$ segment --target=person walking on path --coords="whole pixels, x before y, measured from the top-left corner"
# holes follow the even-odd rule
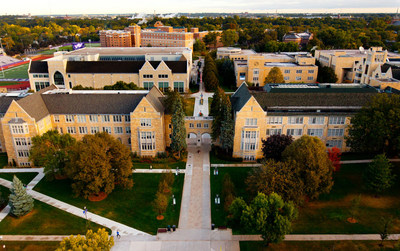
[[[116,237],[117,237],[119,240],[121,236],[118,230],[117,233]]]

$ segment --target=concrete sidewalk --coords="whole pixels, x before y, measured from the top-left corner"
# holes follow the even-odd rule
[[[177,169],[136,169],[131,172],[136,173],[165,173],[170,171],[174,174],[176,174]],[[181,174],[185,174],[186,170],[187,169],[178,169],[178,173]]]

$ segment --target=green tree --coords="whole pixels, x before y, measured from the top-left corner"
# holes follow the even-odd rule
[[[298,169],[295,163],[291,162],[280,162],[269,159],[262,164],[262,166],[253,168],[250,172],[245,182],[247,186],[246,188],[254,197],[259,191],[267,195],[268,195],[274,192],[278,194],[286,201],[292,201],[297,204],[302,204],[304,197],[304,192],[303,181],[299,176]]]
[[[12,187],[10,190],[11,194],[9,196],[9,203],[11,210],[11,214],[17,217],[20,217],[25,215],[32,211],[34,206],[34,201],[32,197],[33,196],[28,195],[26,189],[23,185],[21,181],[15,176],[13,178]]]
[[[392,165],[383,153],[379,155],[375,156],[374,160],[370,163],[363,173],[363,177],[365,188],[378,194],[379,194],[388,189],[394,184],[395,176],[391,169]]]
[[[349,128],[349,135],[346,139],[346,143],[355,151],[372,153],[385,153],[389,156],[397,155],[400,151],[400,96],[396,95],[378,94],[351,119],[351,124]]]
[[[273,135],[269,136],[266,140],[262,139],[262,150],[264,158],[269,159],[273,159],[278,161],[282,159],[282,153],[286,148],[289,145],[293,142],[293,137],[289,135],[279,134],[275,135]]]
[[[241,222],[241,218],[243,213],[243,210],[245,210],[247,206],[246,202],[240,197],[238,197],[234,199],[229,208],[230,217],[231,221],[230,221],[233,226],[239,226]]]
[[[216,32],[209,32],[208,34],[204,36],[203,40],[206,45],[210,47],[212,44],[215,49],[216,47],[216,45],[218,41],[218,33]]]
[[[260,192],[254,199],[251,204],[244,209],[242,214],[241,221],[247,230],[256,233],[260,233],[266,246],[267,246],[271,243],[278,243],[282,241],[286,234],[290,233],[292,221],[297,217],[297,211],[292,202],[285,202],[278,194],[274,193],[267,196]]]
[[[239,38],[239,36],[235,30],[229,29],[228,30],[224,30],[221,35],[221,41],[223,44],[223,45],[227,47],[230,46],[234,45],[238,40]]]
[[[114,245],[114,238],[108,235],[108,232],[103,228],[97,230],[97,232],[93,232],[93,230],[88,230],[85,236],[78,235],[76,236],[71,235],[70,237],[66,237],[60,242],[60,246],[55,250],[58,251],[80,250],[85,251],[96,250],[109,251]]]
[[[329,160],[326,148],[324,144],[319,138],[305,135],[296,140],[285,149],[282,155],[283,159],[287,161],[293,161],[297,164],[299,178],[304,182],[304,193],[312,199],[316,199],[321,193],[329,193],[333,185],[332,177],[333,169],[333,163]]]
[[[171,148],[173,152],[178,153],[179,159],[181,155],[181,152],[185,150],[187,148],[186,141],[186,130],[185,123],[184,118],[185,120],[185,114],[183,109],[183,105],[181,101],[181,99],[176,99],[174,103],[172,119],[172,131],[171,144]]]
[[[390,217],[385,216],[387,217],[382,216],[380,222],[381,220],[380,226],[381,224],[379,234],[381,238],[381,241],[380,246],[383,247],[383,241],[388,239],[391,233],[390,233],[393,226],[393,219]]]
[[[105,90],[144,90],[144,88],[139,87],[135,84],[133,82],[127,83],[123,81],[118,81],[113,85],[107,85],[102,88]]]
[[[155,200],[153,202],[153,207],[155,212],[159,215],[160,215],[164,214],[168,206],[168,200],[167,195],[166,195],[162,192],[158,191],[156,194]]]
[[[193,50],[196,52],[202,52],[206,51],[206,46],[204,42],[200,39],[196,39],[193,45]]]
[[[221,88],[217,88],[213,95],[213,99],[212,100],[210,110],[210,116],[215,116],[219,114],[221,110],[222,97],[224,93],[224,92]]]
[[[217,66],[218,72],[219,77],[220,75],[221,85],[232,88],[235,88],[236,84],[236,80],[234,66],[233,61],[229,59],[219,59],[215,61]]]
[[[87,198],[92,195],[96,195],[102,192],[109,194],[113,191],[116,183],[121,186],[128,189],[133,186],[133,182],[131,178],[132,172],[132,163],[129,149],[116,139],[107,133],[98,133],[94,135],[85,135],[82,140],[78,142],[71,153],[71,160],[67,166],[66,171],[67,175],[72,179],[72,188],[75,195]]]
[[[319,66],[317,78],[317,82],[322,83],[335,83],[339,80],[338,79],[333,69],[329,67],[325,66],[321,67],[322,66]]]
[[[33,162],[35,166],[40,166],[44,167],[44,172],[47,178],[51,180],[57,175],[63,176],[65,167],[69,160],[69,152],[71,148],[76,144],[76,140],[69,134],[61,134],[56,130],[50,130],[40,136],[36,136],[32,138],[32,146],[30,150],[30,155],[29,159]]]
[[[222,118],[220,130],[220,138],[221,148],[225,150],[228,153],[233,148],[234,130],[234,122],[232,116],[232,109],[230,100],[229,96],[228,96],[224,94],[223,97],[221,109],[222,111]]]
[[[273,83],[285,83],[283,75],[281,71],[278,67],[273,67],[269,72],[266,78],[265,79],[264,84]]]

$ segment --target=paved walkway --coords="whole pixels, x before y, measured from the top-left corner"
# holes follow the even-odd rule
[[[165,173],[170,171],[175,174],[176,174],[177,170],[175,169],[136,169],[131,172],[136,173]],[[178,173],[181,174],[183,174],[187,171],[184,169],[178,169]]]
[[[370,163],[374,160],[371,159],[369,160],[346,160],[339,162],[342,164],[357,164],[366,163]],[[389,159],[390,162],[400,162],[400,159]]]
[[[211,167],[256,167],[261,166],[261,164],[211,164]]]

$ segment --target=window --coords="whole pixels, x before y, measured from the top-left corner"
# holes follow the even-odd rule
[[[170,124],[168,125],[169,129],[172,129],[172,124]]]
[[[75,122],[74,121],[74,115],[65,115],[66,122],[71,123]]]
[[[64,78],[62,74],[58,71],[56,71],[54,75],[54,81],[55,85],[64,85]]]
[[[159,89],[163,92],[167,91],[169,86],[168,87],[169,83],[167,82],[159,82],[158,85],[159,85]]]
[[[131,145],[131,138],[128,138],[128,145]]]
[[[194,128],[194,123],[189,123],[189,128]]]
[[[209,128],[209,124],[208,123],[204,123],[204,128]]]
[[[201,123],[197,123],[197,128],[201,128]]]
[[[74,127],[67,127],[67,133],[74,134],[76,134],[76,128]]]
[[[344,136],[344,129],[328,129],[328,137],[340,137]]]
[[[255,118],[248,119],[246,118],[245,122],[245,126],[257,126],[257,119]]]
[[[18,157],[29,157],[29,150],[19,150],[17,151],[18,153]]]
[[[151,119],[140,119],[141,128],[142,127],[151,127]]]
[[[11,128],[13,134],[28,134],[29,132],[28,126],[26,125],[12,125]]]
[[[308,129],[307,132],[307,134],[311,136],[315,136],[322,137],[323,133],[323,129]]]
[[[290,74],[290,70],[289,69],[285,69],[284,72],[286,74]]]
[[[271,136],[274,135],[280,135],[282,131],[281,129],[267,129],[266,134],[267,135]]]
[[[145,74],[144,73],[143,78],[153,78],[153,75],[151,74]]]
[[[131,127],[126,127],[126,133],[129,134],[131,133]]]
[[[342,142],[343,144],[342,140],[327,140],[326,147],[330,148],[332,147],[336,147],[340,149],[342,148]]]
[[[315,79],[311,76],[310,78],[310,76],[306,78],[308,79],[306,80],[310,80],[310,81]]]
[[[253,77],[253,82],[258,82],[259,78],[257,77]]]
[[[92,122],[98,122],[98,115],[89,115],[89,121]]]
[[[154,83],[152,82],[143,82],[143,88],[147,90],[149,90],[153,87]]]
[[[31,139],[29,138],[15,138],[14,141],[17,149],[18,148],[23,148],[31,145]]]
[[[253,71],[253,75],[258,75],[259,73],[259,69],[254,69]]]
[[[91,127],[91,134],[94,134],[99,132],[99,127]]]
[[[109,115],[101,115],[102,121],[103,122],[110,122],[110,118]]]
[[[272,117],[268,117],[267,123],[270,124],[282,124],[282,117],[278,116],[270,116]]]
[[[246,74],[243,72],[239,74],[239,79],[241,80],[245,80]]]
[[[241,150],[249,151],[253,151],[257,149],[258,147],[258,142],[259,132],[255,131],[242,131],[242,135]]]
[[[320,124],[318,125],[324,124],[324,122],[325,118],[320,116],[316,117],[309,117],[308,124]]]
[[[302,72],[302,70],[296,70],[296,73],[301,74]]]
[[[244,161],[255,161],[255,156],[253,155],[245,155],[244,157]]]
[[[329,124],[345,124],[345,117],[341,116],[336,116],[332,117],[329,117]]]
[[[123,127],[114,127],[114,133],[117,134],[123,134]]]
[[[107,132],[107,133],[111,134],[111,127],[102,127],[103,132]]]
[[[159,73],[158,78],[168,78],[168,74],[160,74]]]
[[[308,73],[312,74],[313,72],[314,74],[314,70],[308,70]]]
[[[87,134],[88,132],[87,127],[79,127],[79,133],[82,134]]]
[[[77,115],[77,119],[78,123],[86,123],[86,116],[84,115]]]
[[[46,81],[42,82],[35,82],[35,87],[37,92],[38,91],[47,87],[50,86],[50,83]]]
[[[303,124],[303,117],[288,117],[288,124]]]
[[[296,81],[301,81],[302,78],[297,76],[296,79]]]
[[[54,122],[60,122],[59,117],[59,115],[54,115]]]
[[[285,76],[284,79],[286,81],[287,81],[291,78]]]
[[[174,91],[181,92],[181,93],[184,92],[184,82],[174,82]]]
[[[302,134],[302,129],[287,129],[287,135],[296,136],[301,136]]]
[[[122,115],[113,115],[113,121],[116,122],[122,122]]]
[[[155,133],[153,132],[141,132],[140,136],[140,148],[143,150],[155,150]]]
[[[131,122],[130,115],[125,115],[125,122],[130,122],[130,120]]]

